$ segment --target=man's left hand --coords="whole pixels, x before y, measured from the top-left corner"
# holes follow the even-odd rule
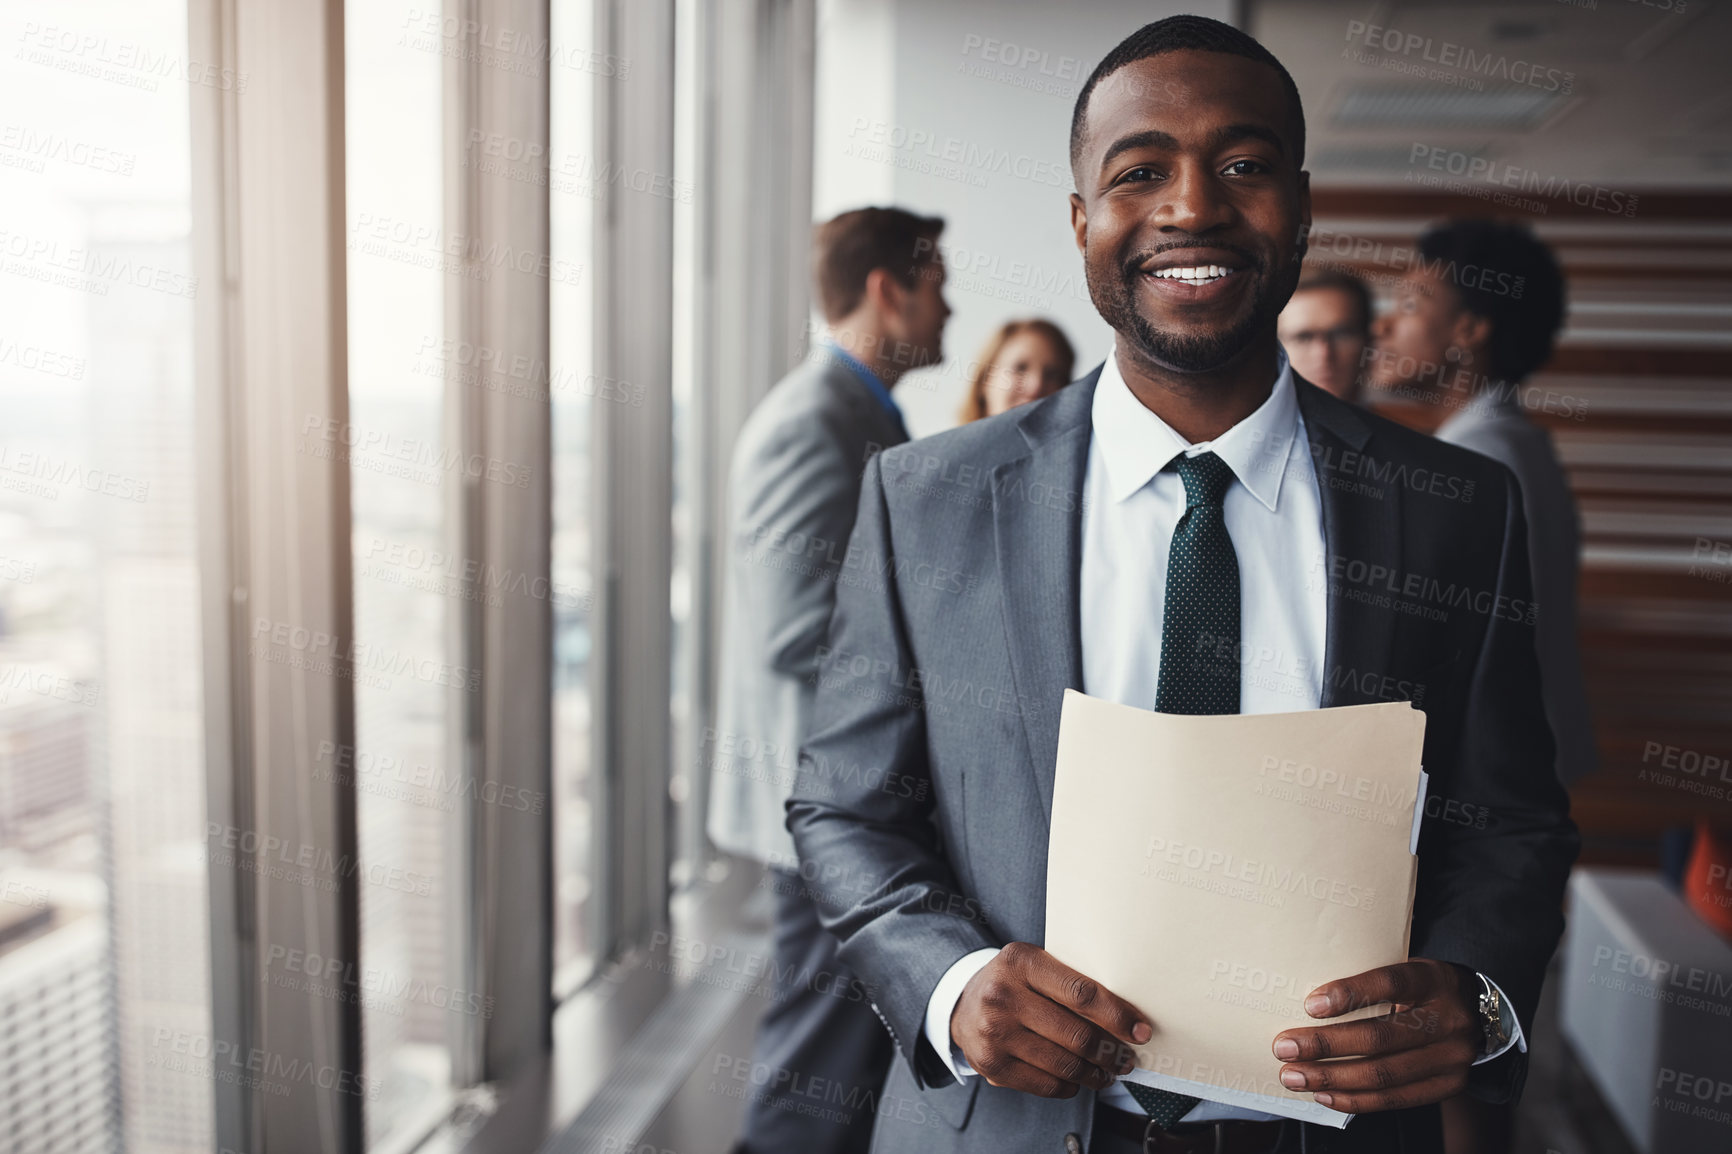
[[[1305,1009],[1313,1018],[1330,1018],[1370,1005],[1389,1003],[1394,1008],[1387,1014],[1346,1023],[1283,1031],[1274,1039],[1274,1056],[1287,1062],[1280,1071],[1281,1083],[1292,1090],[1311,1091],[1318,1103],[1345,1113],[1363,1113],[1420,1106],[1452,1097],[1464,1090],[1472,1064],[1483,1053],[1484,1035],[1476,1007],[1477,988],[1471,970],[1449,963],[1420,959],[1374,970],[1318,987],[1305,1000]]]

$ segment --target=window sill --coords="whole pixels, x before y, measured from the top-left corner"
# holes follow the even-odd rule
[[[659,950],[640,949],[604,967],[554,1011],[552,1051],[511,1079],[462,1096],[456,1112],[418,1148],[416,1154],[518,1154],[541,1149],[575,1123],[618,1065],[621,1055],[668,995],[691,981],[683,967],[667,965],[666,946]],[[764,867],[738,859],[725,859],[726,875],[681,894],[674,901],[672,934],[698,941],[718,941],[742,931],[768,931],[767,908],[760,885]]]

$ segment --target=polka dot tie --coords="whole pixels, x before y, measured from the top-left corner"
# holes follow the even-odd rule
[[[1224,522],[1223,497],[1235,477],[1229,466],[1212,452],[1177,459],[1177,470],[1186,491],[1187,507],[1173,534],[1167,575],[1156,711],[1179,714],[1237,714],[1240,710],[1240,585],[1236,553]],[[1121,1083],[1163,1131],[1170,1128],[1199,1102],[1196,1098],[1126,1081]]]
[[[1240,585],[1236,553],[1224,522],[1223,497],[1234,478],[1230,467],[1212,452],[1178,459],[1177,469],[1189,501],[1172,538],[1167,575],[1156,711],[1177,714],[1237,714],[1240,710]]]
[[[1122,1085],[1162,1130],[1170,1130],[1200,1099],[1128,1081],[1121,1081]]]

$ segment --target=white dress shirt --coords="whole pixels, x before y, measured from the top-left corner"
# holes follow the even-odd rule
[[[1292,374],[1283,351],[1271,395],[1257,410],[1213,441],[1191,444],[1134,397],[1117,368],[1116,352],[1105,360],[1092,403],[1092,434],[1086,467],[1079,605],[1084,693],[1151,711],[1155,708],[1170,544],[1187,502],[1178,471],[1165,468],[1175,457],[1212,451],[1231,468],[1235,478],[1223,497],[1223,516],[1238,559],[1241,592],[1240,711],[1249,715],[1321,707],[1327,619],[1325,582],[1317,579],[1326,553],[1321,502]],[[964,956],[947,971],[933,991],[924,1024],[926,1038],[958,1078],[975,1074],[949,1037],[949,1019],[965,985],[998,951],[984,948]],[[1268,1120],[1274,1115],[1202,1100],[1181,1121]],[[1141,1115],[1144,1111],[1117,1081],[1102,1093],[1101,1102]],[[1234,655],[1229,641],[1216,658]],[[1526,1049],[1518,1023],[1514,1039]]]

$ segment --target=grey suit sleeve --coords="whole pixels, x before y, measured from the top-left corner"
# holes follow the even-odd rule
[[[1553,743],[1542,702],[1533,627],[1522,608],[1532,604],[1525,519],[1514,476],[1499,467],[1504,480],[1504,513],[1495,605],[1505,608],[1489,613],[1483,642],[1467,672],[1459,759],[1447,781],[1434,781],[1433,790],[1479,806],[1488,815],[1484,826],[1429,822],[1420,851],[1422,868],[1415,905],[1413,955],[1458,963],[1492,978],[1505,991],[1530,1038],[1544,972],[1563,930],[1562,897],[1580,839],[1568,814],[1569,798],[1553,772]],[[1514,1051],[1474,1069],[1469,1092],[1491,1101],[1508,1101],[1520,1092],[1526,1060]]]
[[[861,462],[843,433],[822,420],[815,425],[789,423],[772,431],[760,448],[735,468],[734,547],[745,564],[752,566],[750,581],[741,581],[742,620],[756,623],[763,662],[779,673],[804,678],[814,674],[834,602],[838,574],[855,513]]]
[[[893,576],[874,562],[872,579],[842,583],[830,629],[830,646],[850,659],[828,663],[820,679],[813,732],[801,752],[799,772],[787,808],[787,823],[802,862],[811,863],[821,922],[841,941],[840,958],[877,989],[875,1008],[921,1086],[946,1084],[953,1079],[923,1038],[923,1022],[932,990],[954,962],[977,949],[998,946],[976,902],[962,895],[932,820],[937,799],[928,761],[924,715],[909,669],[913,667]],[[866,469],[850,550],[866,559],[892,557],[891,529],[876,457]]]

